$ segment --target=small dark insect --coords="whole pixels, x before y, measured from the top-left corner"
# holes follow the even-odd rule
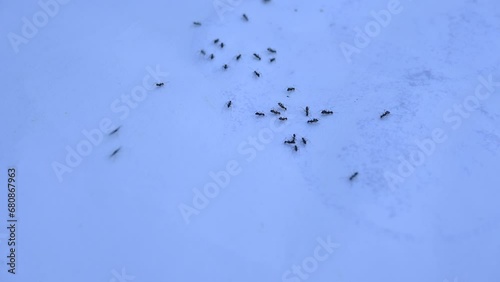
[[[226,105],[227,105],[227,108],[230,108],[232,104],[232,103],[231,99],[230,101],[228,101]]]
[[[274,62],[276,59],[277,58],[272,58],[271,57],[270,62]]]
[[[111,157],[115,156],[120,150],[122,148],[120,147],[118,148],[112,152],[113,153],[109,156]]]
[[[287,119],[287,117],[279,117],[279,120],[284,121],[288,120]]]
[[[212,42],[215,44],[217,44],[219,41],[219,39],[216,39]]]
[[[302,142],[304,145],[307,144],[307,140],[303,137],[301,138],[302,140]]]
[[[121,127],[120,125],[119,127],[118,127],[109,133],[109,135],[112,135],[118,132]]]
[[[203,55],[206,55],[206,53],[203,49],[201,51],[200,49],[200,53]]]
[[[261,112],[256,112],[255,115],[260,116],[265,116],[265,114]]]
[[[298,146],[296,145],[294,145],[294,151],[298,151]]]
[[[220,47],[223,48],[224,48],[225,44],[222,42],[221,41]]]
[[[356,177],[358,174],[358,172],[356,172],[350,176],[349,179],[351,182],[355,177],[356,179]]]
[[[321,113],[321,114],[328,115],[333,114],[333,111],[326,110],[322,110]]]
[[[255,71],[254,70],[254,74],[258,77],[260,77],[261,74],[259,72]]]
[[[380,117],[381,119],[390,114],[390,112],[389,111],[385,111]]]
[[[280,101],[278,104],[282,109],[287,110],[287,109]]]
[[[271,48],[267,48],[267,50],[271,53],[276,53],[276,50],[275,50]]]
[[[236,57],[236,60],[240,60],[242,55],[240,54],[239,53]]]
[[[254,53],[253,54],[253,55],[256,59],[261,60],[261,58],[258,54]]]
[[[156,83],[157,88],[158,87],[160,87],[164,86],[164,83],[163,82],[159,83]]]
[[[296,136],[294,133],[291,140],[285,140],[284,143],[287,144],[295,144]]]
[[[211,54],[210,57],[211,60],[213,60],[215,56],[213,55],[215,54]]]
[[[227,63],[226,65],[225,63],[223,66],[224,69],[227,69],[228,67]]]
[[[288,92],[295,91],[295,88],[293,87],[288,87],[287,90]]]
[[[306,116],[309,116],[309,108],[307,105],[305,109]]]
[[[273,109],[269,111],[274,114],[278,115],[282,114],[280,112]]]
[[[246,14],[244,14],[242,15],[244,20],[246,21],[250,21],[249,20]]]
[[[307,123],[315,123],[319,121],[318,119],[314,118],[315,119],[308,120]]]
[[[193,22],[193,24],[197,26],[201,26],[202,24],[199,22]]]

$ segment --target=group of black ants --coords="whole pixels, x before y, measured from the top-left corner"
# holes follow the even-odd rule
[[[293,151],[298,151],[298,147],[296,144],[301,141],[304,146],[308,143],[307,139],[303,137],[298,141],[296,134],[293,134],[291,139],[283,141],[285,145],[292,145]],[[270,111],[273,115],[278,116],[280,121],[287,121],[287,117],[281,116],[282,112],[275,109],[271,109]],[[323,115],[332,115],[334,112],[330,110],[324,109],[319,112]],[[225,44],[218,39],[212,41],[221,48],[224,48]],[[314,124],[320,121],[317,118],[313,118],[306,121],[309,124]],[[274,49],[270,47],[266,49],[272,56],[278,52]],[[279,102],[278,105],[281,110],[286,112],[287,108],[283,103]],[[352,181],[358,176],[359,172],[354,172],[349,178],[350,181]],[[310,112],[309,106],[306,106],[304,110],[305,112],[305,116],[309,118]],[[390,111],[386,111],[380,115],[381,120],[382,119],[390,114]],[[261,56],[257,53],[253,53],[254,59],[258,60],[262,60]],[[254,112],[257,117],[261,117],[265,116],[265,112],[258,112]],[[233,103],[230,99],[226,104],[226,108],[231,108]],[[295,91],[295,87],[288,87],[286,90],[287,92],[291,92]],[[242,53],[235,56],[235,60],[239,61],[242,57]],[[242,18],[246,21],[250,21],[247,15],[243,13]],[[260,78],[261,74],[254,70],[254,75],[258,78]],[[163,82],[159,83],[155,83],[158,88],[164,86]],[[229,68],[228,64],[224,64],[222,67],[225,71]],[[209,55],[209,59],[212,60],[216,57],[213,53]],[[200,50],[201,55],[206,56],[206,50]],[[275,62],[276,58],[274,57],[269,59],[270,64],[271,63]],[[196,26],[201,26],[201,22],[192,22]],[[115,155],[120,149],[119,148],[113,152],[111,156]],[[110,133],[114,135],[119,128]],[[264,2],[268,2],[271,0],[264,0]]]

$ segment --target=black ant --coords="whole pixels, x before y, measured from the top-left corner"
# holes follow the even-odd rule
[[[285,140],[284,144],[285,143],[286,144],[295,144],[296,136],[294,133],[291,140]]]
[[[309,108],[307,105],[305,109],[306,116],[309,116]]]
[[[156,83],[157,88],[158,87],[160,87],[164,86],[164,83],[163,82],[159,83]]]
[[[227,63],[226,65],[225,63],[223,66],[224,69],[227,69],[228,67]]]
[[[244,14],[242,15],[245,21],[249,21],[249,20],[246,14]]]
[[[333,111],[326,110],[322,110],[321,113],[322,114],[326,115],[333,114]]]
[[[390,114],[390,112],[389,111],[385,111],[380,117],[381,119]]]
[[[271,58],[269,61],[272,63],[273,62],[277,59],[275,58]]]
[[[109,156],[111,157],[115,156],[120,150],[122,148],[120,147],[118,148],[112,152],[113,153]]]
[[[121,126],[118,127],[109,133],[109,135],[112,135],[118,132]]]
[[[221,42],[220,47],[223,48],[225,47],[223,46],[225,46],[223,42]]]
[[[295,88],[293,87],[288,87],[287,90],[288,92],[295,91]]]
[[[318,119],[314,118],[315,119],[308,120],[307,123],[315,123],[319,121]]]
[[[216,39],[212,42],[215,44],[217,44],[219,41],[219,39]]]
[[[230,101],[228,101],[226,105],[227,105],[227,108],[230,108],[232,104],[232,103],[231,99]]]
[[[210,57],[211,61],[212,60],[215,58],[214,54],[211,54]]]
[[[240,60],[240,59],[242,55],[240,54],[239,53],[236,57],[236,60]]]
[[[254,70],[254,74],[258,77],[262,76],[261,75],[259,72],[255,71]]]
[[[256,112],[255,115],[260,116],[265,116],[265,114],[261,112]]]
[[[276,53],[276,50],[275,50],[271,48],[267,48],[267,50],[271,53]]]
[[[201,26],[202,24],[199,22],[193,22],[193,24],[197,26]]]
[[[294,145],[294,151],[298,151],[298,146],[296,145]]]
[[[279,120],[284,121],[288,120],[287,119],[287,117],[279,117]]]
[[[307,140],[303,137],[301,138],[302,140],[302,142],[305,146],[307,144]]]
[[[201,51],[200,49],[200,53],[203,55],[206,55],[206,53],[203,49]]]
[[[261,60],[261,58],[258,54],[254,53],[253,56],[259,60]]]
[[[280,112],[273,109],[271,110],[270,111],[270,112],[276,115],[280,115],[281,113]]]
[[[282,109],[287,110],[287,109],[280,101],[278,104]]]
[[[359,172],[356,172],[350,176],[349,179],[351,181],[355,178],[357,177],[358,173]]]

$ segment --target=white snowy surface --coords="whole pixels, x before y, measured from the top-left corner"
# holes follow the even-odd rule
[[[186,1],[71,1],[59,5],[58,11],[16,53],[8,35],[12,32],[22,36],[23,16],[30,20],[42,10],[37,1],[0,2],[2,100],[0,110],[2,124],[0,185],[7,186],[7,168],[16,167],[18,217],[16,275],[7,272],[7,228],[0,228],[0,280],[44,282],[67,281],[250,281],[342,281],[489,282],[500,281],[500,52],[500,2],[492,0],[400,1],[400,12],[348,61],[339,46],[342,42],[354,45],[357,27],[363,28],[374,19],[370,12],[386,9],[391,0],[327,1],[323,0],[221,1]],[[105,119],[113,121],[110,130],[122,126],[116,134],[105,136],[80,163],[59,179],[53,163],[66,164],[67,146],[73,149],[87,138],[81,132],[96,130]],[[213,180],[210,175],[236,163],[238,172],[200,212],[185,219],[180,210],[181,205],[193,206],[194,189],[200,191]],[[132,109],[119,99],[142,84],[150,69],[162,70],[165,87],[155,88],[156,79],[147,79],[148,95]],[[339,245],[304,278],[290,272],[313,256],[321,240],[330,240]],[[497,82],[494,90],[474,109],[460,116],[453,107],[472,101],[481,76]],[[425,159],[397,184],[387,181],[387,173],[398,174],[399,166],[417,152]],[[280,102],[289,108],[281,114],[288,118],[281,130],[269,131],[276,118],[268,112]],[[438,129],[446,137],[427,155],[415,144],[425,142]],[[0,226],[7,225],[7,190],[0,190]],[[282,143],[294,133],[309,140],[296,151]],[[319,114],[323,108],[335,111],[330,117]],[[212,43],[217,38],[226,44],[223,50]],[[311,109],[311,118],[303,115],[306,105]],[[318,124],[306,124],[307,119],[317,117]],[[385,118],[378,118],[386,109],[392,113]],[[267,113],[265,117],[255,117],[256,110]],[[259,151],[249,143],[256,137]],[[265,49],[269,47],[278,50],[274,56]],[[360,173],[352,182],[348,178],[356,171]],[[253,58],[253,52],[261,55],[262,62]],[[297,91],[288,94],[287,87],[295,87]],[[241,20],[244,12],[250,21]],[[224,106],[231,99],[232,108]]]

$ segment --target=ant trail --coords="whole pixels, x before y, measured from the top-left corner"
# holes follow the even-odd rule
[[[110,158],[114,157],[121,149],[121,147],[119,147],[113,151],[110,156]]]

